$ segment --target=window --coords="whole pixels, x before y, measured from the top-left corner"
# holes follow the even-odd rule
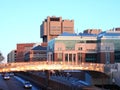
[[[61,47],[58,47],[58,51],[61,51],[62,50]]]
[[[95,62],[93,63],[97,62],[97,54],[88,54],[90,53],[86,54],[86,56],[85,61],[88,62]]]
[[[84,43],[86,42],[82,40],[77,43]]]
[[[76,54],[73,54],[73,60],[75,63],[76,58]]]
[[[58,61],[62,61],[62,53],[58,53]]]
[[[69,61],[72,61],[72,54],[69,54]]]
[[[87,40],[86,43],[97,43],[97,41],[95,40]]]
[[[107,52],[108,51],[110,50],[110,47],[105,47]]]
[[[110,63],[110,53],[108,52],[107,51],[105,55],[106,59],[106,63]]]
[[[78,50],[82,50],[82,47],[79,47]]]
[[[78,53],[78,62],[81,62],[82,61],[82,57],[81,53]]]
[[[65,61],[68,61],[68,54],[65,54]]]

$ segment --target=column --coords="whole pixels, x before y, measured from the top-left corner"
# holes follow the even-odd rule
[[[78,54],[76,52],[76,58],[75,63],[78,64]]]
[[[73,60],[74,56],[73,58],[74,54],[73,52],[72,57],[72,63],[74,62],[74,58]]]
[[[68,63],[69,61],[69,52],[68,54]]]

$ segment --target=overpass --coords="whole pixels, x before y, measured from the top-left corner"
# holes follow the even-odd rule
[[[50,62],[44,61],[40,61],[36,62],[20,62],[10,63],[0,64],[0,72],[12,72],[27,71],[33,71],[48,70],[82,70],[91,71],[95,71],[104,73],[105,69],[104,71],[105,64],[95,63],[77,63],[77,64],[73,62],[58,62],[48,61]]]
[[[71,62],[58,62],[48,61],[50,62],[44,61],[38,61],[36,62],[22,62],[8,63],[0,64],[0,72],[13,72],[28,71],[48,71],[46,72],[47,78],[48,80],[49,78],[49,74],[50,76],[49,71],[52,70],[77,70],[90,71],[94,71],[90,73],[93,75],[98,75],[96,76],[100,77],[96,80],[97,79],[93,77],[95,76],[92,76],[96,82],[97,81],[98,82],[102,80],[102,82],[103,84],[103,80],[106,80],[104,79],[108,80],[104,77],[104,75],[110,76],[110,80],[112,83],[111,79],[112,80],[114,76],[116,77],[112,72],[111,74],[112,67],[116,68],[116,65],[114,64],[107,64],[93,63],[77,62],[79,63]],[[97,74],[93,73],[95,72],[99,73]],[[117,82],[114,83],[118,84]],[[100,74],[101,72],[101,76]]]

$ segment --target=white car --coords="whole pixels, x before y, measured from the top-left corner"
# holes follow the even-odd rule
[[[24,87],[27,88],[32,88],[32,84],[28,81],[25,81],[24,83]]]
[[[4,77],[4,80],[9,80],[10,78],[10,76],[8,75],[4,75],[3,79]]]

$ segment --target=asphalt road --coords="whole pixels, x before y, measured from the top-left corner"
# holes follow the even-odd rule
[[[19,81],[19,80],[14,77],[12,77],[8,80],[4,80],[2,76],[0,74],[0,90],[41,90],[36,88],[36,89],[31,88],[33,89],[25,89],[23,83]]]

